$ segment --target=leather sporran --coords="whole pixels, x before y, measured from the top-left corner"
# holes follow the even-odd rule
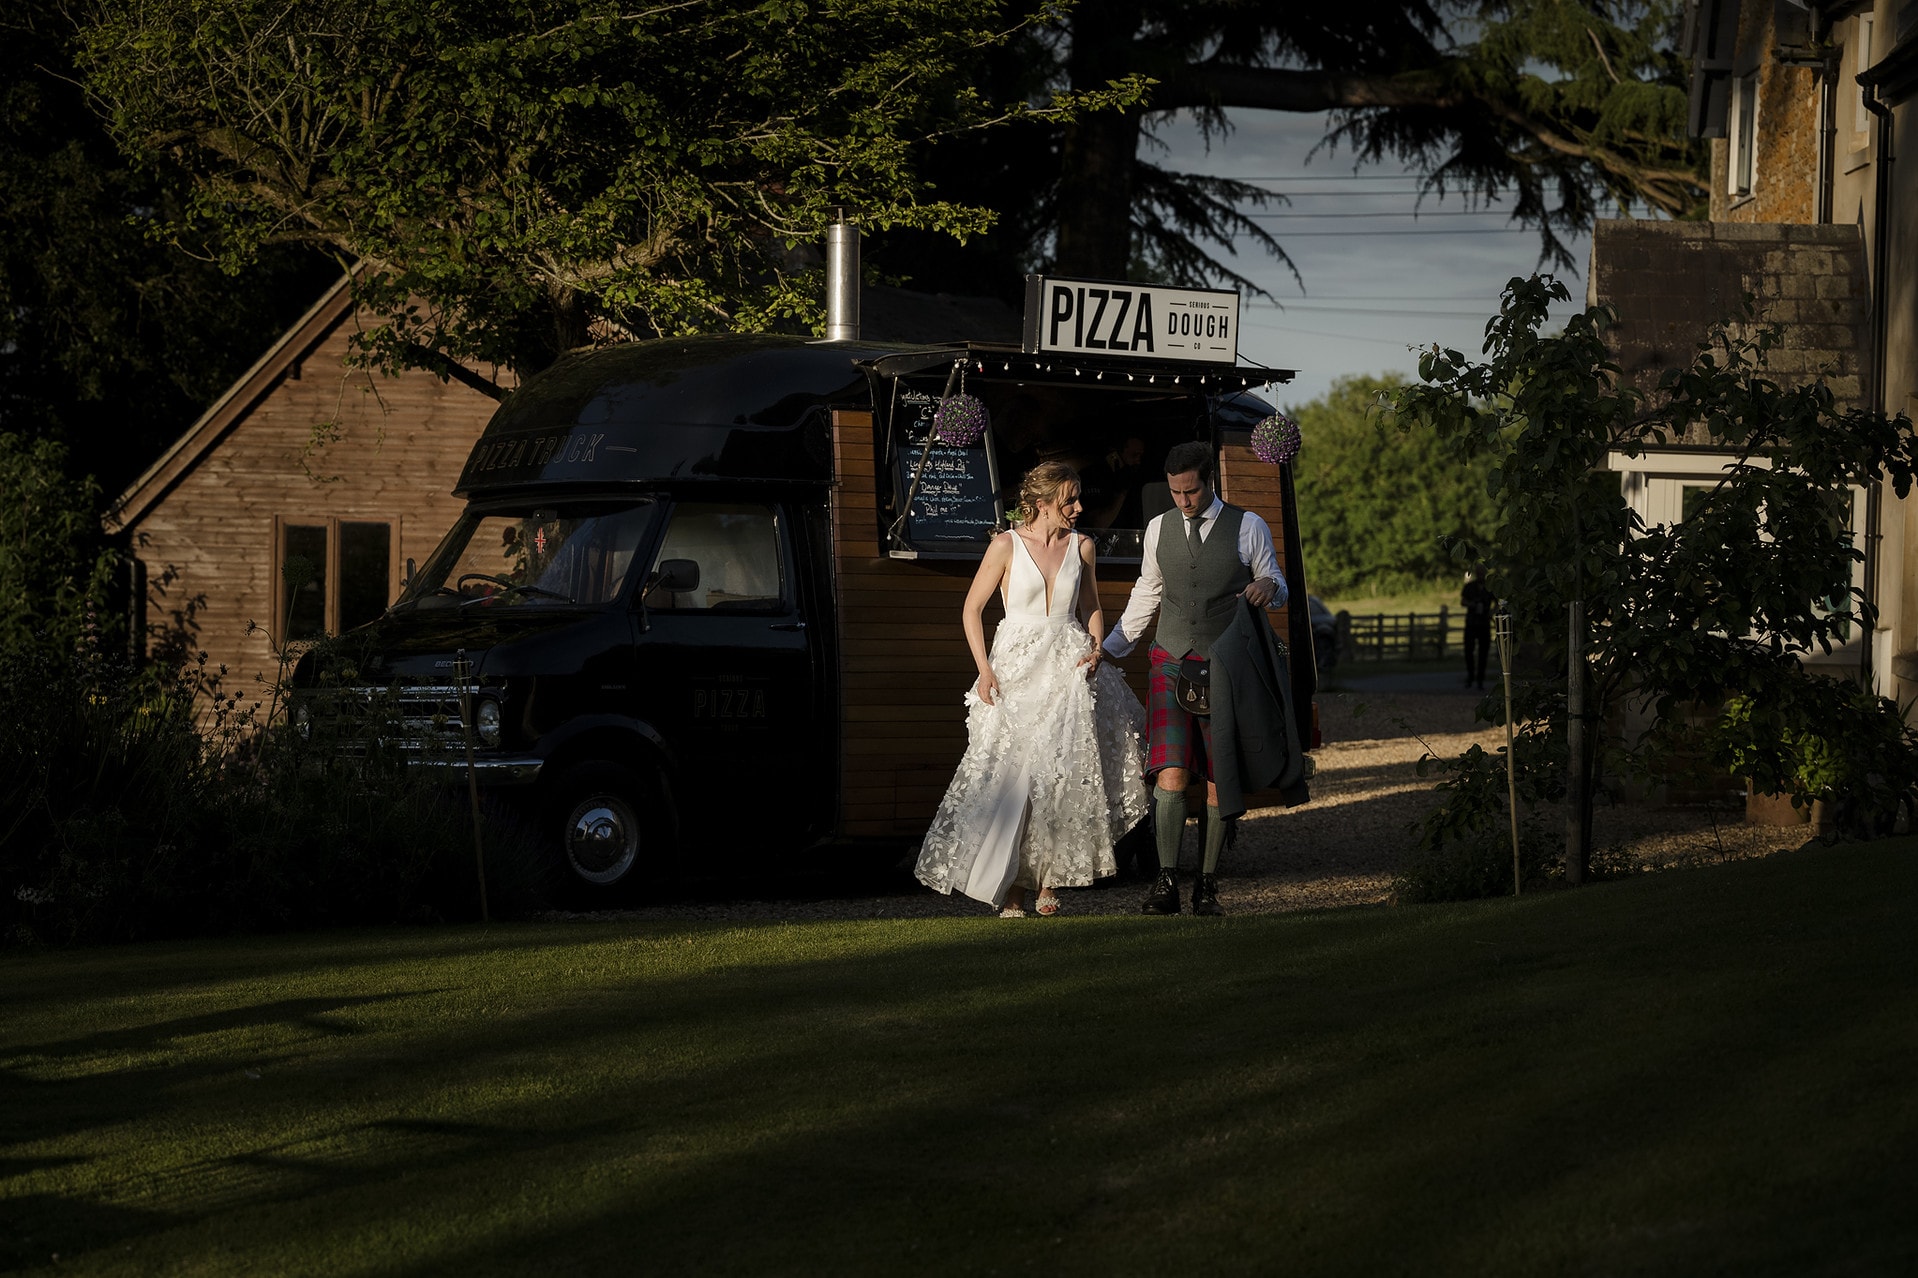
[[[1180,660],[1175,687],[1176,700],[1181,708],[1193,715],[1205,716],[1210,714],[1210,663],[1207,657],[1189,656]]]

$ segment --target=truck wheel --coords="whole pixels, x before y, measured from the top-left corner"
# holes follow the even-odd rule
[[[655,781],[621,765],[589,762],[565,773],[555,788],[549,827],[557,836],[561,858],[573,886],[582,893],[597,896],[625,895],[648,872],[656,876],[671,864],[672,825],[662,790]]]

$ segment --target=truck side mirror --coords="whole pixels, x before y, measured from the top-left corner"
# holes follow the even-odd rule
[[[405,571],[400,583],[402,590],[410,589],[416,576],[415,560],[411,557],[407,557],[405,561]]]
[[[689,559],[668,559],[660,562],[651,589],[673,593],[684,593],[697,590],[701,575],[699,563]]]

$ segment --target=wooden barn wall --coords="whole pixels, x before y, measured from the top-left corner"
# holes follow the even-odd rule
[[[1228,501],[1261,515],[1270,526],[1282,572],[1290,574],[1292,566],[1287,561],[1285,541],[1282,478],[1278,467],[1257,460],[1249,445],[1228,443],[1221,447],[1219,461],[1220,492]],[[1305,607],[1305,599],[1288,600],[1288,608],[1268,610],[1268,620],[1279,637],[1289,642],[1289,606]]]
[[[277,602],[276,521],[299,523],[339,520],[385,522],[394,526],[389,588],[395,596],[406,557],[423,562],[462,509],[450,492],[466,456],[497,404],[476,391],[417,372],[391,378],[345,369],[349,325],[339,323],[197,462],[131,529],[135,551],[147,568],[151,592],[149,626],[172,624],[197,596],[205,600],[193,615],[195,643],[209,655],[208,667],[227,666],[224,691],[240,694],[244,706],[263,696],[279,667],[268,635]]]
[[[843,713],[841,834],[852,837],[918,836],[928,826],[966,744],[964,695],[976,676],[960,625],[963,601],[976,567],[973,563],[897,560],[881,555],[875,465],[876,446],[872,413],[841,411],[833,419],[838,468],[833,503],[836,585],[840,614]],[[1228,446],[1222,455],[1221,490],[1228,499],[1261,513],[1276,530],[1282,527],[1279,474],[1254,459],[1249,448]],[[1137,571],[1100,571],[1099,589],[1108,627],[1119,620]],[[1147,691],[1148,643],[1141,643],[1120,666],[1142,701]],[[999,611],[996,600],[986,612],[988,640]],[[1271,613],[1272,624],[1284,635],[1285,613]],[[1260,795],[1260,803],[1277,802],[1276,796]]]

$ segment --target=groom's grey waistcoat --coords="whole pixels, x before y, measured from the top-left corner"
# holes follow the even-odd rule
[[[1154,642],[1176,659],[1192,651],[1206,656],[1233,620],[1236,597],[1252,580],[1251,570],[1239,559],[1239,536],[1244,510],[1226,503],[1195,557],[1191,550],[1186,520],[1175,508],[1161,519],[1156,555],[1164,582]]]

